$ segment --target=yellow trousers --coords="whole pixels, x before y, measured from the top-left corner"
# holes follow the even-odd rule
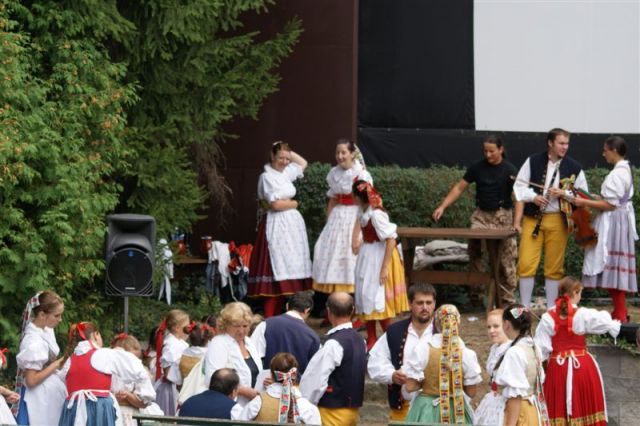
[[[537,410],[533,404],[527,400],[522,400],[519,415],[517,421],[516,426],[539,426],[539,415]],[[505,425],[507,425],[507,419],[505,415]]]
[[[543,250],[545,255],[544,262],[544,274],[545,278],[556,280],[561,280],[564,276],[564,266],[565,254],[568,238],[568,231],[561,213],[543,214],[539,235],[535,239],[532,235],[536,224],[536,218],[524,216],[522,226],[522,231],[519,249],[518,268],[518,275],[521,277],[534,277],[540,262],[541,254]]]
[[[320,414],[323,426],[357,426],[359,418],[359,412],[358,408],[334,408],[318,407]]]
[[[401,409],[390,409],[389,418],[390,421],[404,421],[408,413],[410,405],[408,401],[403,401]]]

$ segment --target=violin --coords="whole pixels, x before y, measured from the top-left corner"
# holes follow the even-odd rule
[[[598,235],[591,225],[591,212],[589,208],[585,207],[575,207],[574,205],[571,215],[571,219],[574,224],[574,236],[576,244],[583,249],[588,248],[597,244]]]

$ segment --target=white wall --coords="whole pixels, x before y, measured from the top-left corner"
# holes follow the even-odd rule
[[[535,131],[545,132],[553,127],[562,127],[574,132],[601,133],[640,133],[640,0],[573,0],[474,0],[475,98],[476,128],[480,130]]]

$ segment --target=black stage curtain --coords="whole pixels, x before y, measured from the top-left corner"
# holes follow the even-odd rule
[[[368,165],[381,165],[394,164],[404,167],[426,167],[435,164],[467,166],[482,158],[482,139],[489,134],[498,134],[505,144],[509,161],[519,167],[529,155],[546,150],[546,133],[512,132],[493,132],[458,129],[415,129],[381,128],[360,128],[358,132],[358,143]],[[608,167],[602,156],[603,143],[609,134],[576,134],[571,135],[569,154],[586,168],[597,166]],[[620,134],[627,143],[627,157],[636,167],[640,166],[640,134]]]
[[[361,127],[431,128],[452,128],[475,129],[474,99],[473,0],[359,0],[358,122]]]

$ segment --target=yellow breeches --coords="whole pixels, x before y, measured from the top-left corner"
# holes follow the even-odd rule
[[[323,426],[357,426],[359,418],[359,410],[356,408],[333,408],[319,407],[318,406]]]
[[[568,238],[568,231],[561,213],[543,214],[539,235],[535,239],[532,235],[536,224],[536,219],[531,217],[523,217],[522,231],[519,249],[518,268],[518,275],[521,277],[531,277],[535,276],[540,260],[543,249],[544,251],[544,276],[549,279],[558,280],[564,278],[564,266],[565,254]]]
[[[390,409],[389,418],[390,421],[403,421],[405,420],[409,410],[410,405],[408,401],[403,401],[401,409]]]

